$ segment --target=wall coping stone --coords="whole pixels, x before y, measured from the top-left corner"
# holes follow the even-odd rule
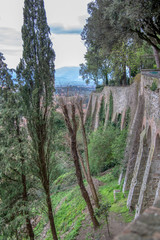
[[[142,75],[145,75],[157,78],[160,78],[160,70],[158,69],[153,70],[155,69],[142,69],[141,72]]]

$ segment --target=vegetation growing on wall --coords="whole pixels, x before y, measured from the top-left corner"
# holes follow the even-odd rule
[[[96,175],[116,165],[120,165],[123,158],[123,156],[126,144],[127,130],[125,129],[121,131],[120,130],[120,129],[115,127],[111,124],[109,124],[105,130],[101,127],[96,131],[92,133],[90,137],[89,150],[89,157],[91,170],[92,174]]]
[[[123,127],[128,128],[129,127],[130,121],[130,108],[128,108],[125,114],[125,126]]]
[[[112,121],[113,107],[113,96],[111,91],[110,90],[109,104],[109,119],[108,119],[110,123]]]
[[[156,90],[158,86],[157,83],[158,82],[154,80],[152,83],[151,87],[149,88],[153,91],[157,91]]]
[[[91,130],[92,126],[92,118],[93,117],[89,116],[86,121],[85,124],[86,133],[89,134]]]
[[[100,108],[99,115],[99,123],[102,125],[104,125],[105,121],[105,106],[104,97],[102,97]]]
[[[117,121],[116,122],[116,126],[120,129],[121,128],[121,124],[122,114],[118,114]]]
[[[104,88],[104,86],[102,85],[97,85],[96,88],[95,92],[98,93],[102,92]]]

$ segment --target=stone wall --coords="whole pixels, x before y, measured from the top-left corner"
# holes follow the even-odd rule
[[[122,233],[115,237],[114,240],[159,240],[160,238],[160,201],[157,201],[157,203],[144,211],[142,215],[138,217],[135,221],[129,224],[122,232]]]
[[[129,178],[127,178],[127,170],[123,190],[129,190],[128,199],[127,203],[129,208],[136,209],[136,213],[135,217],[138,217],[143,210],[152,205],[158,196],[158,194],[156,195],[159,180],[160,180],[159,170],[160,158],[159,136],[160,132],[160,95],[159,91],[160,87],[160,79],[154,77],[150,75],[145,72],[141,76],[141,81],[139,95],[144,97],[144,113],[141,119],[137,118],[137,122],[142,120],[142,131],[140,135],[140,142],[138,146],[138,151],[135,163],[131,170],[132,172],[132,176],[131,183]],[[158,88],[154,91],[151,90],[153,82],[156,82]],[[129,161],[127,167],[130,168]]]
[[[130,108],[131,110],[131,119],[133,119],[135,114],[136,108],[138,104],[138,94],[140,86],[140,85],[139,81],[135,81],[132,85],[124,87],[104,87],[103,91],[100,93],[93,92],[90,97],[86,113],[85,120],[86,122],[88,117],[92,117],[92,127],[94,130],[98,128],[99,122],[99,114],[101,103],[103,97],[105,104],[105,111],[106,117],[105,121],[106,123],[108,119],[109,103],[110,93],[112,93],[113,99],[113,110],[112,121],[115,121],[117,116],[120,114],[123,116],[121,125],[123,125],[124,116],[127,109]]]
[[[123,191],[129,191],[127,204],[130,209],[136,209],[136,213],[135,217],[139,216],[141,212],[153,204],[160,195],[160,90],[160,71],[151,71],[142,71],[141,75],[137,76],[133,84],[126,87],[105,87],[101,93],[92,93],[90,99],[86,115],[86,121],[89,116],[92,118],[92,129],[96,130],[99,124],[99,115],[102,99],[104,99],[105,105],[105,123],[106,125],[109,117],[109,101],[110,95],[112,92],[113,100],[113,110],[112,119],[113,123],[121,114],[121,128],[123,128],[125,120],[125,116],[127,109],[130,109],[130,124],[125,157],[125,167],[123,170],[122,174],[124,178]],[[157,85],[156,89],[152,88]]]

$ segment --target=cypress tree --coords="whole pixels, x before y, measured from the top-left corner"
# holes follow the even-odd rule
[[[0,200],[1,198],[0,207],[0,234],[2,234],[4,239],[12,239],[15,237],[19,239],[27,236],[32,240],[34,240],[34,235],[30,219],[30,212],[28,207],[30,201],[29,190],[29,171],[27,174],[26,171],[28,161],[25,160],[29,158],[25,140],[27,135],[25,129],[22,125],[22,110],[20,104],[19,94],[16,87],[13,82],[11,75],[7,66],[3,61],[4,59],[2,54],[0,54],[0,71],[1,75],[0,82],[0,161],[1,165],[0,172]],[[26,226],[26,231],[22,230]]]
[[[51,34],[47,22],[43,0],[25,0],[24,5],[24,21],[22,29],[23,51],[23,56],[17,69],[18,76],[21,81],[21,92],[23,99],[24,111],[24,115],[27,120],[28,133],[29,133],[32,146],[32,155],[35,168],[37,172],[37,175],[41,181],[46,198],[46,202],[48,209],[48,216],[50,223],[52,234],[54,240],[58,239],[57,236],[54,221],[51,201],[50,192],[50,164],[52,151],[53,123],[53,104],[54,82],[54,65],[55,55],[49,35]]]

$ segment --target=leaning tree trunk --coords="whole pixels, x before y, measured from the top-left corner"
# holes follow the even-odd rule
[[[29,217],[26,217],[26,224],[27,230],[30,240],[34,240],[34,234],[31,222],[29,218]],[[22,172],[22,177],[23,191],[23,197],[24,203],[27,203],[28,199],[27,198],[27,194],[26,181],[26,177]],[[25,212],[26,216],[27,216],[28,215],[28,211],[26,210]]]
[[[58,239],[55,226],[53,215],[52,205],[50,195],[50,191],[48,186],[46,184],[45,191],[46,195],[46,199],[48,210],[48,216],[50,223],[52,235],[54,240],[58,240]]]
[[[100,207],[99,202],[98,196],[92,179],[90,170],[89,161],[88,150],[88,146],[86,134],[84,123],[84,119],[82,105],[82,98],[77,104],[77,106],[79,114],[81,125],[82,134],[83,138],[84,149],[85,155],[86,164],[87,172],[86,170],[87,176],[87,181],[90,187],[92,195],[93,198],[96,206],[98,208]]]
[[[93,223],[94,228],[97,229],[95,228],[99,227],[99,224],[94,214],[93,208],[87,191],[84,185],[82,175],[80,166],[77,152],[76,147],[76,139],[74,135],[71,138],[71,150],[74,161],[75,168],[76,170],[76,174],[78,182],[79,188],[80,186],[81,193],[83,197],[86,202],[91,219]]]
[[[47,175],[46,166],[46,165],[43,161],[43,164],[41,164],[42,168],[42,173],[43,171],[42,178],[42,182],[43,186],[46,196],[46,200],[48,211],[48,216],[50,224],[50,226],[52,234],[54,240],[58,240],[58,239],[55,226],[53,214],[51,199],[50,195],[49,182]]]
[[[127,81],[126,70],[126,65],[124,61],[123,66],[123,77],[122,81],[123,81],[122,85],[125,86],[127,85]]]
[[[38,129],[37,134],[39,140],[38,153],[39,164],[41,179],[42,185],[44,189],[44,191],[46,195],[46,200],[48,211],[48,216],[50,224],[50,226],[52,234],[54,240],[58,240],[57,234],[54,221],[52,206],[50,194],[50,186],[48,173],[47,168],[47,161],[44,149],[45,147],[45,132],[46,132],[44,128],[46,127],[42,124]]]
[[[160,60],[159,51],[153,46],[152,45],[153,51],[153,55],[154,53],[155,60],[157,67],[157,69],[160,69]]]
[[[78,158],[79,156],[80,164],[81,164],[84,175],[84,176],[87,182],[87,177],[88,179],[87,174],[83,160],[83,159],[78,148],[77,147]]]
[[[72,115],[71,119],[73,124],[73,127],[72,125],[69,117],[68,110],[62,99],[62,103],[61,105],[63,113],[68,130],[70,134],[71,146],[71,152],[73,159],[76,172],[77,181],[80,188],[81,193],[87,205],[88,210],[95,230],[98,226],[99,228],[99,223],[96,218],[94,214],[94,212],[89,196],[87,191],[84,185],[83,180],[81,169],[79,162],[79,159],[77,149],[77,140],[76,142],[77,126],[75,116],[75,108],[74,104],[71,105],[72,111]]]

